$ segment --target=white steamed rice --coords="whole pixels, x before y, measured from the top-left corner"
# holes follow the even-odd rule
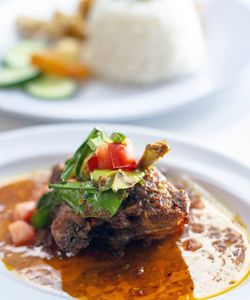
[[[85,49],[83,54],[85,59],[95,74],[100,77],[117,82],[137,84],[150,84],[189,74],[195,72],[201,68],[204,63],[206,55],[206,48],[204,42],[202,29],[198,15],[192,0],[96,0],[89,17],[88,26],[89,30]]]

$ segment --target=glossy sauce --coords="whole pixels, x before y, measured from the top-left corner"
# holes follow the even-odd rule
[[[195,289],[199,290],[199,277],[203,276],[196,271],[202,266],[196,264],[196,268],[190,268],[190,262],[195,265],[194,254],[204,259],[203,240],[199,238],[204,232],[202,225],[192,222],[190,229],[185,232],[181,239],[174,237],[162,242],[153,243],[150,247],[144,247],[139,244],[128,247],[125,258],[117,259],[109,253],[95,250],[94,252],[89,250],[84,252],[79,257],[66,258],[52,257],[41,248],[33,245],[26,247],[12,247],[7,228],[12,219],[12,209],[17,202],[26,201],[38,196],[46,185],[46,180],[41,177],[35,180],[31,178],[7,185],[0,188],[0,242],[0,251],[3,260],[7,267],[35,284],[84,300],[99,300],[122,299],[131,300],[136,299],[159,300],[190,300],[195,299]],[[240,280],[228,284],[228,288],[237,284]],[[198,211],[197,207],[193,210],[195,215]],[[211,265],[211,257],[206,259]],[[214,293],[212,289],[210,295]],[[245,260],[239,263],[243,264]]]

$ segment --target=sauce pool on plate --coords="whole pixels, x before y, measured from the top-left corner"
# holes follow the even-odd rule
[[[191,199],[190,223],[181,237],[173,237],[160,242],[154,242],[150,247],[137,243],[129,246],[124,257],[119,259],[106,251],[89,249],[74,257],[62,257],[56,248],[50,235],[43,232],[38,233],[35,241],[27,246],[13,247],[8,232],[8,226],[13,220],[13,210],[17,203],[39,198],[42,193],[46,190],[48,174],[42,173],[41,174],[31,175],[0,187],[0,255],[7,268],[31,283],[50,290],[84,300],[91,300],[126,299],[131,300],[139,298],[153,300],[159,299],[170,300],[176,299],[181,300],[203,299],[209,296],[218,294],[238,285],[246,276],[249,271],[250,263],[249,243],[244,229],[232,221],[233,217],[228,215],[219,209],[205,192],[192,183],[183,183],[189,192]],[[53,251],[49,251],[38,242],[43,235],[47,235],[47,245],[52,245]]]

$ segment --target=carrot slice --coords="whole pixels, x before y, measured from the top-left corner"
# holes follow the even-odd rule
[[[58,75],[75,78],[78,79],[85,78],[89,78],[91,74],[89,68],[78,61],[69,60],[69,59],[61,54],[56,52],[47,52],[43,53],[36,53],[32,55],[32,64],[39,68],[42,71],[48,74],[53,74]]]

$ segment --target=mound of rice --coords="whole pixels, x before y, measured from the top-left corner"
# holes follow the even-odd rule
[[[202,29],[198,15],[192,0],[96,0],[90,13],[88,23],[88,36],[83,55],[90,67],[97,76],[110,80],[123,83],[142,84],[150,84],[167,80],[192,73],[200,69],[204,63],[206,55],[206,48],[204,42]]]

